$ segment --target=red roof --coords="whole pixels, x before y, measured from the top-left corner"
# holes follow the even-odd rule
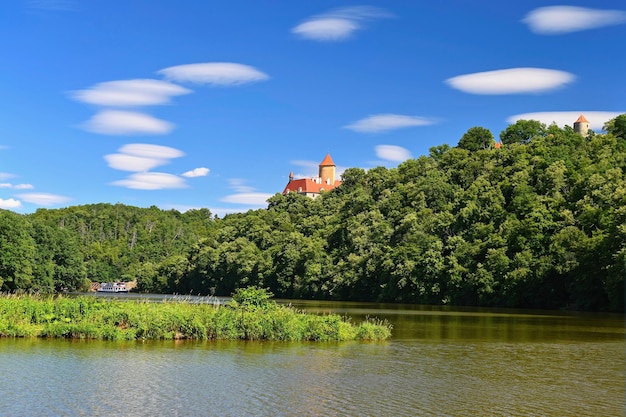
[[[330,154],[327,154],[324,159],[319,165],[320,166],[335,166],[335,164],[332,159],[331,160]]]
[[[327,191],[331,190],[335,188],[341,184],[341,180],[335,180],[334,184],[327,184],[324,182],[319,183],[310,178],[304,178],[300,179],[295,179],[290,181],[286,186],[282,194],[287,194],[288,192],[309,193],[314,193],[319,194],[321,190]]]
[[[582,113],[576,121],[576,123],[582,123],[580,122],[589,123],[589,122],[585,117]]]

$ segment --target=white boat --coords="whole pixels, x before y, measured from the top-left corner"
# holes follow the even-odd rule
[[[101,283],[99,288],[96,290],[99,292],[126,293],[130,291],[126,287],[126,282],[108,282],[104,283]]]

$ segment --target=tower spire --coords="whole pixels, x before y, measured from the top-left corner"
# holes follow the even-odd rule
[[[328,153],[323,160],[319,165],[319,176],[321,180],[324,184],[330,185],[334,185],[335,183],[336,167],[332,159]]]

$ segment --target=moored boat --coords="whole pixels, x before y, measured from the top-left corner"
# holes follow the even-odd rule
[[[126,293],[129,292],[125,282],[107,282],[105,283],[101,283],[99,288],[96,290],[99,292]]]

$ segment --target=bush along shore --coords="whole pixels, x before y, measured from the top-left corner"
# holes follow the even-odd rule
[[[0,337],[37,337],[118,340],[194,339],[201,340],[248,340],[305,341],[384,340],[391,336],[391,325],[385,321],[370,319],[355,324],[348,319],[335,314],[318,315],[304,312],[289,306],[277,305],[271,298],[272,294],[263,289],[251,287],[235,291],[232,301],[225,305],[197,304],[181,301],[151,302],[136,300],[120,300],[81,296],[75,297],[32,295],[0,295]]]

